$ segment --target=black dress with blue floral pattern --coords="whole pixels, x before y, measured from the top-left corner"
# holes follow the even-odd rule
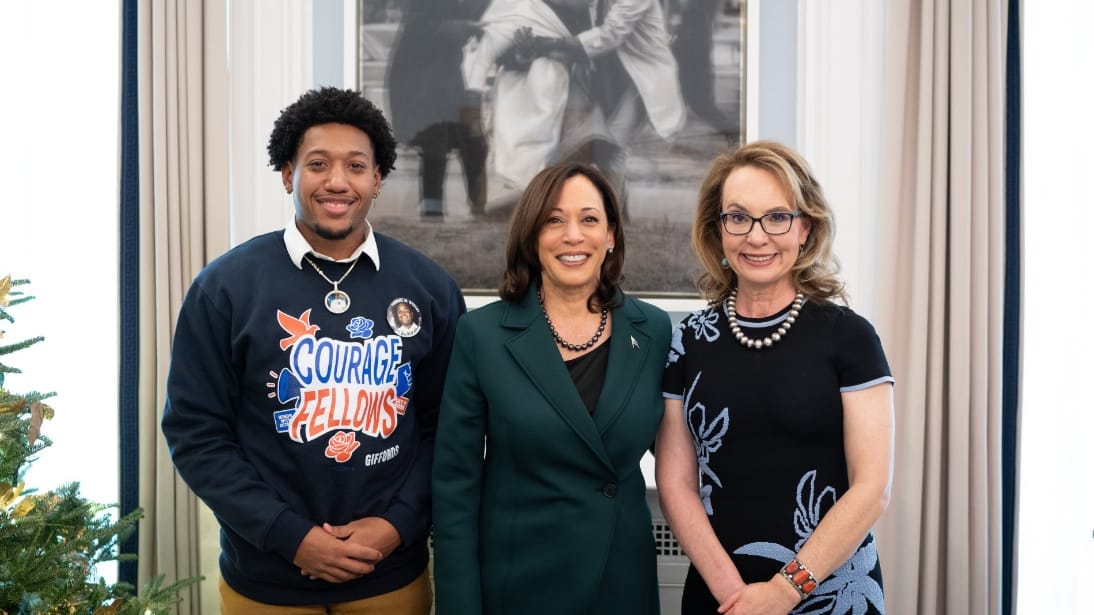
[[[744,347],[730,333],[724,305],[711,306],[687,316],[675,329],[665,374],[665,396],[683,400],[684,413],[695,445],[699,466],[701,498],[715,532],[747,583],[769,580],[802,547],[827,511],[848,489],[841,394],[893,381],[880,341],[871,324],[847,307],[807,301],[785,338],[770,347],[758,350]],[[792,612],[796,614],[884,614],[881,573],[874,536],[868,535],[856,552]],[[683,615],[715,613],[717,604],[693,566],[686,579],[681,610]],[[753,339],[768,336],[787,318],[791,306],[766,319],[737,318],[744,333]]]

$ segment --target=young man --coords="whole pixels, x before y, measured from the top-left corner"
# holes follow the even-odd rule
[[[438,406],[457,319],[466,311],[458,286],[437,264],[400,242],[374,232],[366,218],[395,159],[395,143],[386,119],[376,107],[352,90],[325,88],[308,92],[280,113],[268,143],[270,162],[293,198],[296,217],[284,229],[255,237],[212,262],[197,276],[182,306],[176,330],[162,427],[179,474],[215,513],[221,526],[221,613],[368,613],[429,614],[432,598],[427,575],[431,467]],[[420,322],[413,335],[396,333],[387,318],[388,309],[405,300],[418,307]]]

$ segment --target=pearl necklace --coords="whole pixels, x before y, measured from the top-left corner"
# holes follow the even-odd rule
[[[796,320],[805,299],[802,293],[797,293],[786,318],[774,333],[762,339],[754,339],[747,336],[743,333],[738,323],[735,306],[738,289],[734,288],[725,302],[724,308],[727,316],[730,329],[732,334],[743,346],[755,349],[769,348],[784,337]]]
[[[559,335],[552,322],[548,314],[544,304],[542,289],[540,288],[538,292],[539,303],[547,324],[557,344],[566,349],[577,352],[590,348],[595,345],[605,329],[608,315],[608,307],[603,307],[601,311],[599,327],[590,340],[582,344],[573,344],[566,341]]]
[[[358,254],[344,274],[337,281],[333,281],[327,277],[314,261],[305,254],[304,258],[324,280],[333,285],[333,290],[325,295],[324,303],[328,311],[337,314],[341,314],[345,312],[349,309],[350,301],[349,295],[339,289],[339,284],[343,282],[356,265],[360,258],[360,254]]]

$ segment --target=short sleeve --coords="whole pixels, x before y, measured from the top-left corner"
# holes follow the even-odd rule
[[[684,331],[687,325],[687,317],[673,328],[663,379],[663,398],[683,400],[685,376],[684,365],[686,350],[683,343]]]
[[[864,318],[849,309],[845,309],[834,332],[835,336],[834,342],[838,350],[836,359],[839,385],[841,393],[865,389],[884,382],[894,382],[881,342],[873,326]]]

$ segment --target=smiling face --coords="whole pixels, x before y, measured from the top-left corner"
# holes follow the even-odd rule
[[[291,186],[297,227],[314,249],[333,258],[347,258],[367,237],[368,228],[366,219],[381,182],[380,170],[375,163],[371,141],[366,133],[348,124],[329,123],[312,126],[305,132],[293,160],[282,168],[282,177],[287,188]]]
[[[602,265],[609,249],[614,246],[614,237],[600,192],[586,176],[578,174],[567,179],[563,185],[557,204],[550,210],[538,236],[538,255],[542,270],[542,282],[545,291],[586,296],[593,294],[597,288]]]
[[[779,235],[770,235],[763,230],[759,221],[753,224],[751,231],[744,235],[731,235],[719,224],[723,252],[730,268],[738,275],[738,285],[742,293],[753,291],[776,292],[795,291],[791,272],[799,253],[799,248],[807,239],[810,228],[809,218],[799,217],[792,222],[789,232]],[[721,212],[739,212],[757,218],[770,213],[796,211],[775,174],[754,166],[742,166],[735,169],[727,176],[722,189]]]
[[[400,326],[406,327],[412,325],[414,321],[414,316],[409,306],[405,303],[401,303],[396,306],[395,312],[397,320]]]

